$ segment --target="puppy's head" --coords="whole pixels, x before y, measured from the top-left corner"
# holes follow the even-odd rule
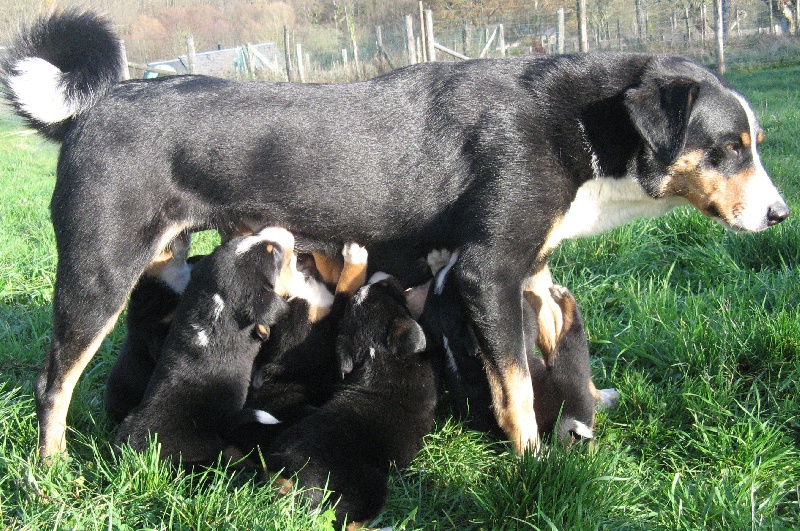
[[[281,289],[287,275],[293,274],[292,261],[294,239],[291,233],[282,228],[270,227],[253,234],[235,238],[225,245],[231,249],[231,264],[219,269],[216,274],[226,276],[227,294],[235,308],[235,317],[241,328],[254,326],[253,333],[261,339],[268,339],[270,326],[288,312],[288,304],[282,297]]]
[[[546,369],[540,361],[541,368],[532,367],[534,384],[534,407],[538,421],[545,432],[555,432],[558,439],[569,443],[593,438],[593,428],[595,420],[596,392],[590,373],[588,340],[583,319],[574,296],[566,287],[556,285],[550,288],[550,294],[562,311],[564,325],[557,339],[552,368]]]
[[[350,300],[340,325],[337,339],[336,354],[342,376],[345,376],[357,368],[375,364],[408,362],[410,358],[424,351],[426,346],[424,333],[421,328],[411,317],[404,298],[404,294],[400,285],[394,278],[389,277],[378,282],[361,287]]]
[[[788,208],[763,167],[758,152],[758,145],[764,136],[752,109],[745,99],[714,74],[686,60],[675,58],[656,58],[640,84],[625,93],[624,105],[635,128],[643,138],[647,151],[644,171],[639,177],[642,185],[652,197],[682,197],[706,215],[715,219],[734,231],[761,231],[784,220],[789,214]]]

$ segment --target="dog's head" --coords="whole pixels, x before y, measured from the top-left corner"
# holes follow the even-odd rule
[[[624,93],[624,106],[634,127],[644,140],[645,147],[638,177],[645,190],[654,198],[681,197],[709,216],[735,231],[761,231],[786,219],[790,211],[761,164],[757,147],[764,135],[750,105],[723,80],[702,67],[683,59],[665,57],[654,59],[638,84]]]
[[[270,326],[288,312],[288,303],[283,299],[281,291],[287,282],[287,276],[291,276],[294,272],[292,264],[294,241],[292,234],[281,228],[270,227],[250,235],[234,238],[221,246],[211,255],[212,259],[219,252],[221,256],[219,260],[212,260],[211,265],[213,269],[211,275],[215,280],[218,289],[211,309],[219,314],[226,305],[230,305],[235,319],[241,328],[253,327],[253,333],[262,339],[268,339]],[[200,265],[205,266],[206,259]]]
[[[401,285],[394,279],[390,277],[359,289],[349,302],[345,315],[340,324],[336,348],[336,354],[343,377],[358,367],[375,364],[381,365],[387,362],[407,363],[426,349],[425,335],[418,323],[412,319],[406,305]]]

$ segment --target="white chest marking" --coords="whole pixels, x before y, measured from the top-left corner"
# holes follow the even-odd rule
[[[637,181],[629,177],[617,178],[597,177],[581,185],[565,216],[555,224],[545,244],[545,252],[552,249],[565,239],[595,235],[614,228],[639,217],[656,217],[664,214],[676,207],[687,203],[683,198],[672,197],[655,199],[648,195]]]

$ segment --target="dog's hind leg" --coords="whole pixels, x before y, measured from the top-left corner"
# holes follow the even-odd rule
[[[163,232],[163,236],[154,242],[137,244],[132,240],[104,242],[102,235],[93,235],[83,231],[56,231],[59,259],[53,304],[53,324],[52,343],[43,368],[36,381],[35,391],[39,426],[39,455],[45,458],[66,451],[66,418],[73,391],[81,374],[100,346],[103,339],[113,327],[134,284],[150,260],[158,255],[163,249],[186,226],[177,226]]]
[[[534,413],[532,383],[526,356],[523,326],[521,280],[510,278],[506,271],[494,271],[485,257],[497,253],[483,249],[477,249],[473,247],[463,249],[459,260],[452,270],[482,349],[491,392],[494,412],[499,425],[503,430],[517,453],[538,450],[539,440],[538,427]]]

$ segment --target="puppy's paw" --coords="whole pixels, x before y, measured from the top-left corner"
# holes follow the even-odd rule
[[[561,305],[563,301],[571,299],[574,301],[574,297],[570,291],[565,286],[559,285],[552,285],[549,289],[551,296],[555,302]]]
[[[342,252],[345,263],[356,264],[366,264],[367,262],[368,254],[367,249],[354,242],[349,242],[344,245]]]
[[[614,388],[609,388],[605,389],[601,389],[597,391],[598,397],[596,405],[596,410],[610,410],[615,409],[618,407],[620,400],[620,393]]]
[[[446,249],[441,249],[437,250],[434,250],[429,253],[427,257],[427,263],[430,268],[432,273],[435,276],[444,267],[449,263],[452,253]]]

